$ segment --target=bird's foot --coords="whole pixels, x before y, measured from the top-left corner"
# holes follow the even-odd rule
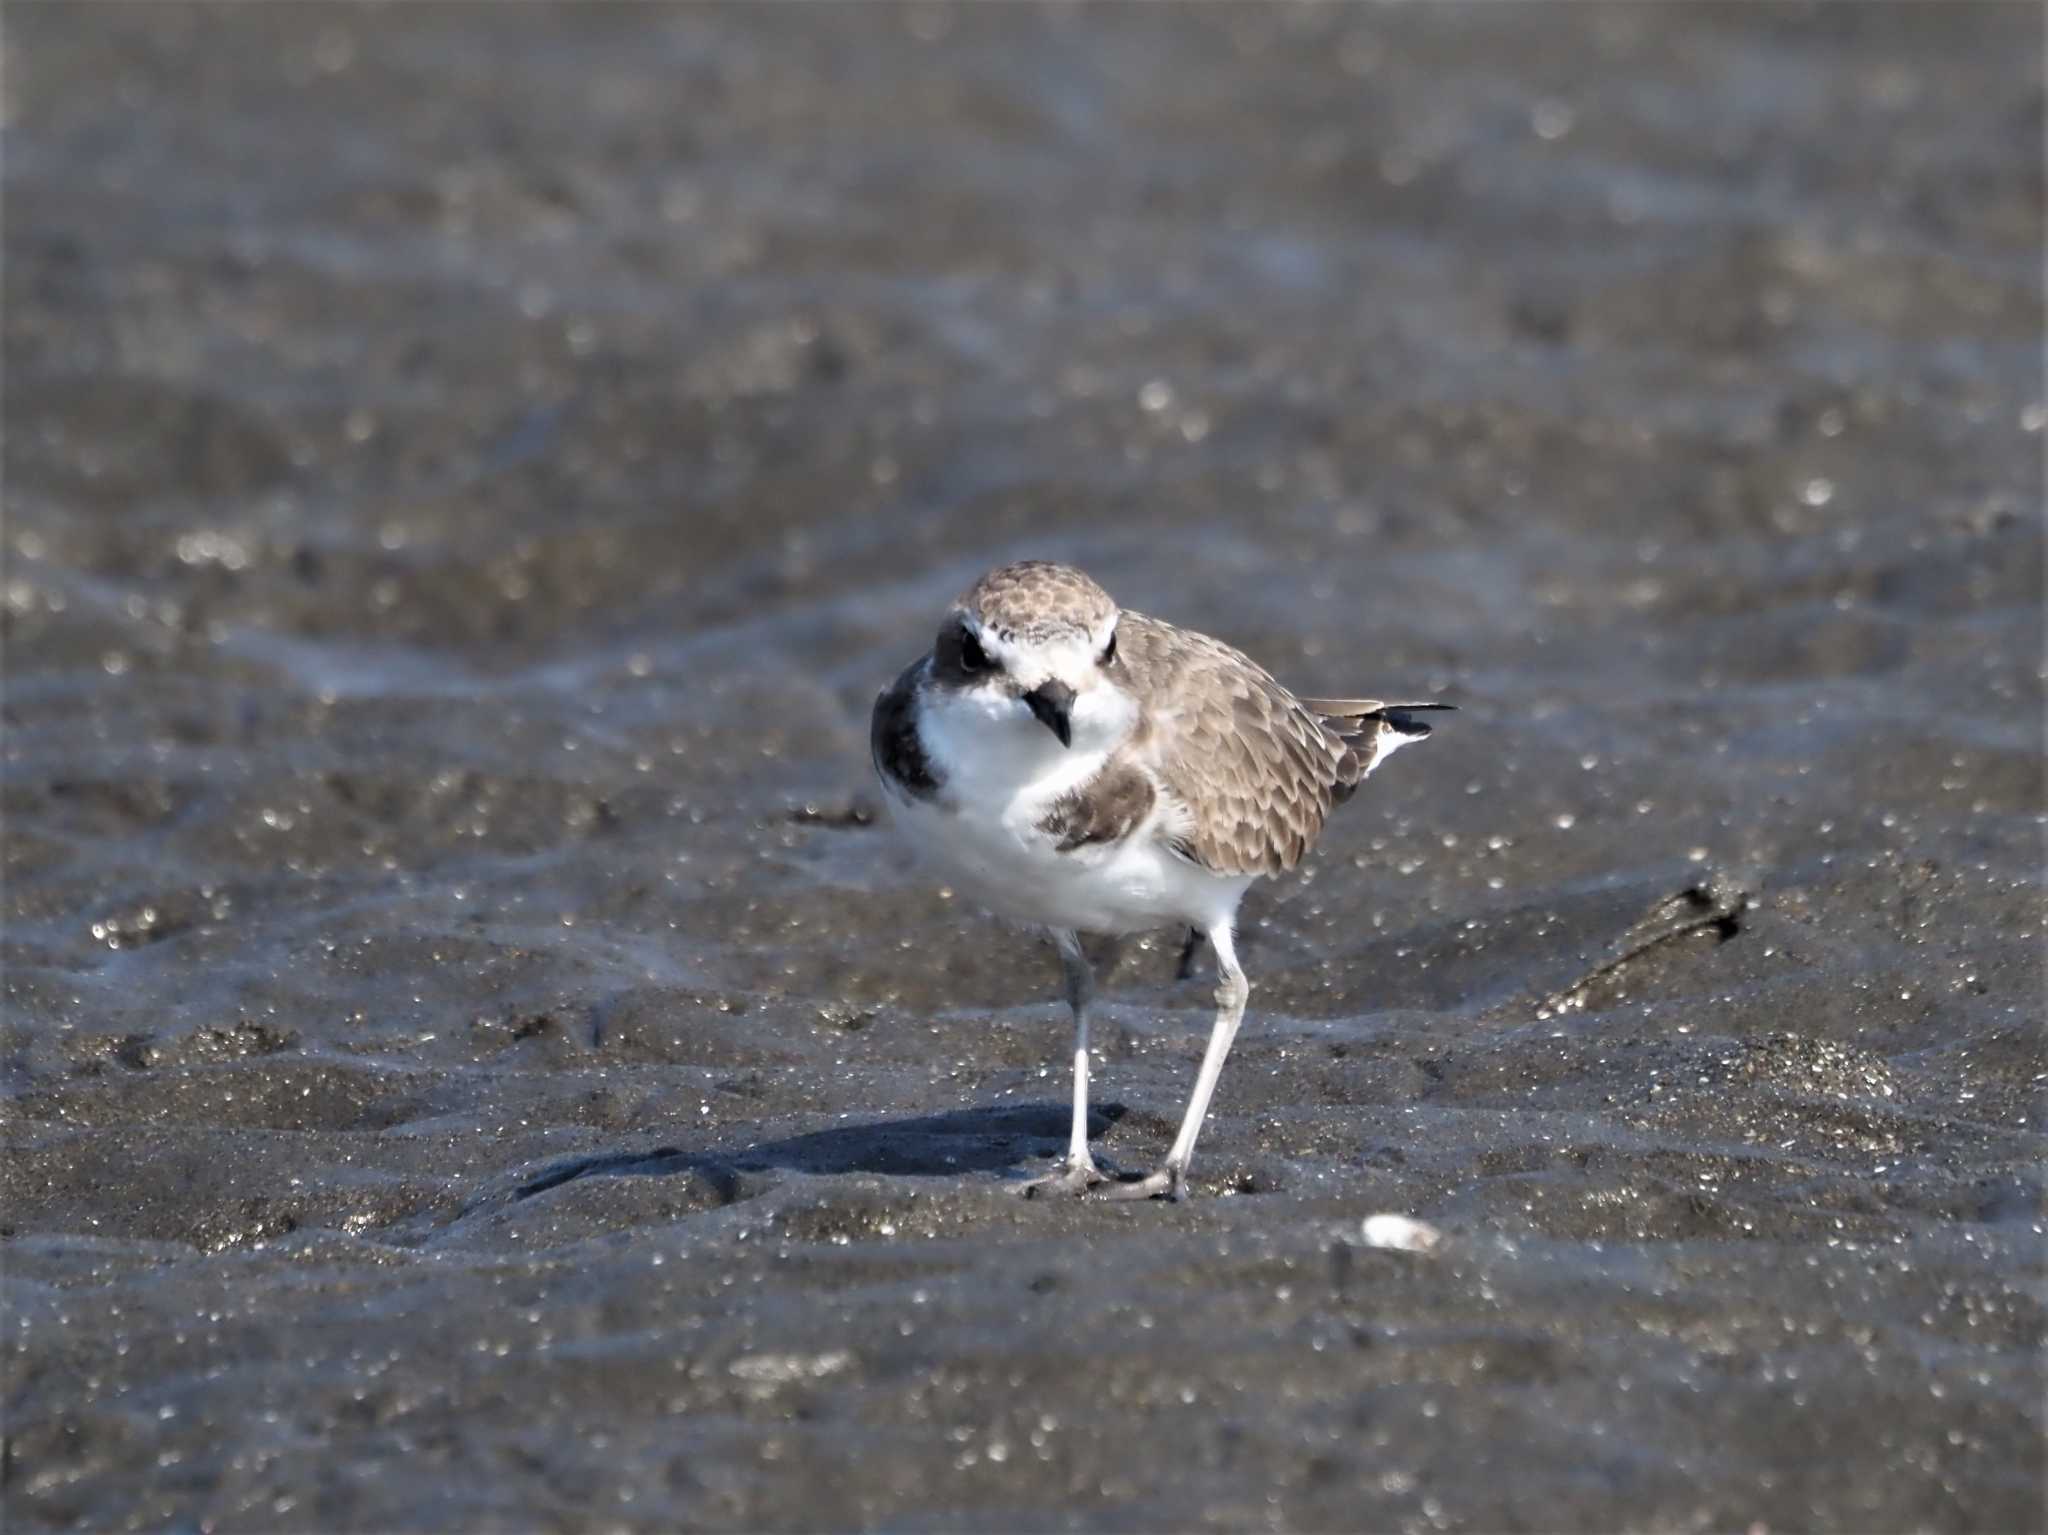
[[[1077,1160],[1067,1157],[1054,1172],[1025,1182],[1017,1186],[1017,1192],[1024,1198],[1062,1194],[1073,1196],[1084,1195],[1096,1187],[1111,1185],[1112,1175],[1103,1172],[1087,1156]]]
[[[1095,1198],[1128,1201],[1158,1198],[1177,1202],[1186,1196],[1186,1182],[1184,1170],[1171,1164],[1167,1164],[1142,1177],[1132,1181],[1104,1182],[1100,1188],[1091,1191]]]

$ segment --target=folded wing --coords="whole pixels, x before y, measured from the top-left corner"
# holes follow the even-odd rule
[[[1348,749],[1313,713],[1248,657],[1217,640],[1126,611],[1119,626],[1119,645],[1129,683],[1139,692],[1152,719],[1152,736],[1137,746],[1182,812],[1165,829],[1177,853],[1217,874],[1275,874],[1294,867],[1311,847],[1333,803],[1345,792],[1340,764]]]

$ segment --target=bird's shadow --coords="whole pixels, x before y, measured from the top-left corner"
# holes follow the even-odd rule
[[[1064,1150],[1070,1126],[1070,1108],[1049,1104],[981,1107],[931,1115],[842,1126],[749,1145],[741,1149],[692,1151],[672,1146],[575,1158],[556,1163],[518,1185],[511,1198],[521,1201],[582,1177],[696,1174],[711,1182],[725,1202],[741,1197],[742,1175],[776,1169],[823,1175],[865,1172],[900,1176],[946,1176],[1002,1170]],[[1093,1138],[1125,1115],[1124,1105],[1111,1103],[1090,1111],[1089,1134]]]

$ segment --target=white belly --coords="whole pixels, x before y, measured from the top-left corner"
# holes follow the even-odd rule
[[[1034,721],[958,720],[926,714],[923,734],[927,749],[945,776],[941,792],[931,799],[891,799],[898,825],[936,873],[969,898],[1014,921],[1103,933],[1139,932],[1175,923],[1207,928],[1227,922],[1253,876],[1217,876],[1171,853],[1156,833],[1164,802],[1155,805],[1149,820],[1124,840],[1058,852],[1054,838],[1038,826],[1059,798],[1100,773],[1108,754],[1063,746]]]
[[[927,861],[963,894],[1003,916],[1029,923],[1101,933],[1139,932],[1174,923],[1206,928],[1228,919],[1251,878],[1214,876],[1170,854],[1160,843],[1140,835],[1120,844],[1057,852],[1049,836],[1019,837],[1012,826],[995,817],[924,801],[896,807],[897,822]]]

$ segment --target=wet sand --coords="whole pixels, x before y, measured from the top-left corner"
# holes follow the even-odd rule
[[[2027,6],[562,7],[14,6],[8,11],[5,266],[5,1442],[0,1487],[12,1529],[2026,1529],[2042,1527],[2042,24]],[[1242,944],[1252,1008],[1204,1136],[1189,1203],[1122,1208],[1014,1198],[1063,1142],[1067,1037],[1051,952],[942,896],[874,819],[865,711],[976,571],[1027,554],[1081,562],[1127,603],[1226,636],[1306,692],[1445,695],[1463,711],[1344,810],[1306,875],[1252,897]],[[1101,1033],[1098,1156],[1135,1171],[1163,1153],[1194,1075],[1210,1003],[1165,936],[1114,961]],[[1445,1233],[1430,1255],[1368,1248],[1361,1218],[1410,1214]]]

